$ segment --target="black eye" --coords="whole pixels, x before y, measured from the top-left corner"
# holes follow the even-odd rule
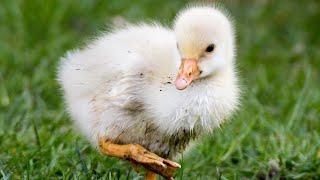
[[[206,49],[206,52],[212,52],[214,50],[215,46],[214,44],[210,44]]]

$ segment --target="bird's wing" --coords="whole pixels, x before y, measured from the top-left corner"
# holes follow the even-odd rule
[[[106,85],[106,91],[102,93],[104,94],[104,98],[101,99],[103,99],[114,106],[127,110],[138,110],[142,108],[143,104],[141,97],[141,90],[143,90],[144,83],[141,79],[140,74],[129,74],[131,75],[125,74],[127,75],[123,74],[118,77],[119,78],[114,79],[107,84]]]

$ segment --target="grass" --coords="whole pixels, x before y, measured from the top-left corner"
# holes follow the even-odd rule
[[[320,179],[320,53],[319,49],[320,39],[319,33],[320,3],[316,0],[301,3],[301,1],[229,1],[224,3],[236,21],[238,56],[237,60],[245,92],[241,109],[230,122],[225,124],[212,135],[202,139],[197,147],[187,155],[185,154],[180,162],[183,167],[177,174],[177,179],[268,179]],[[75,1],[53,0],[2,0],[0,4],[0,179],[42,179],[46,178],[61,179],[77,178],[82,179],[142,179],[142,176],[134,172],[128,163],[102,156],[83,138],[74,132],[70,121],[65,111],[58,85],[55,79],[55,72],[58,59],[69,49],[74,48],[96,34],[98,30],[103,30],[115,16],[122,16],[132,21],[155,19],[167,24],[171,22],[176,12],[185,5],[186,1],[159,0],[155,1],[121,1],[83,0]]]

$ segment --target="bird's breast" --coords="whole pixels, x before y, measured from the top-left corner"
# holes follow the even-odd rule
[[[168,134],[172,135],[181,130],[192,131],[196,130],[201,132],[201,131],[210,121],[210,108],[212,101],[210,94],[206,94],[205,90],[200,91],[195,87],[189,87],[184,90],[177,90],[171,82],[164,84],[159,82],[158,86],[154,86],[146,91],[146,100],[148,109],[150,114],[153,118],[156,125],[163,131]]]

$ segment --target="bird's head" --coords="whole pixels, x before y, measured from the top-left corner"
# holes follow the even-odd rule
[[[234,35],[232,25],[229,19],[219,10],[213,7],[192,7],[185,10],[178,14],[174,24],[174,29],[177,40],[177,47],[180,53],[181,57],[180,67],[175,82],[176,89],[182,90],[186,88],[194,81],[214,75],[232,64],[234,53]]]

